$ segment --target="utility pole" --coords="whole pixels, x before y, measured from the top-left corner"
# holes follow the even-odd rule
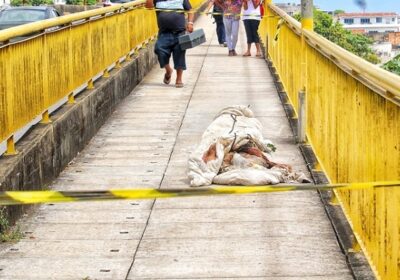
[[[301,15],[302,19],[301,20],[302,28],[306,29],[307,30],[313,30],[313,0],[301,0]]]

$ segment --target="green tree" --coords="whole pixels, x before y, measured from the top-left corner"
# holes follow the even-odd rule
[[[66,4],[71,5],[83,5],[83,0],[66,0]]]
[[[11,5],[14,6],[22,6],[24,4],[23,1],[24,0],[11,0]]]
[[[66,0],[66,4],[73,5],[95,5],[97,2],[97,0]]]
[[[52,0],[11,0],[11,5],[14,6],[22,6],[26,5],[31,6],[48,5],[54,4]]]
[[[334,11],[334,15],[336,15],[345,13],[345,11],[341,9],[338,9]]]
[[[372,63],[376,64],[380,61],[378,57],[371,48],[373,41],[368,37],[362,34],[354,34],[350,31],[343,28],[342,24],[333,20],[332,16],[321,11],[314,9],[314,31],[329,40],[347,50],[363,58]],[[293,17],[300,21],[301,15],[297,14]]]
[[[383,65],[382,68],[389,71],[394,73],[398,75],[400,75],[400,55],[397,55],[395,58],[388,62]]]
[[[30,0],[30,4],[33,6],[48,5],[54,4],[53,3],[53,1],[51,0]]]

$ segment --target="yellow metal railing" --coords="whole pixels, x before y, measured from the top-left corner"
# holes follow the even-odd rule
[[[260,27],[260,34],[267,48],[267,53],[276,68],[282,82],[292,104],[297,111],[298,103],[298,92],[304,85],[306,90],[307,134],[308,142],[313,148],[318,158],[319,164],[326,173],[332,183],[399,180],[400,172],[400,77],[390,73],[355,56],[311,31],[302,30],[300,24],[271,3]],[[400,279],[400,187],[373,190],[341,191],[336,193],[358,241],[378,278],[385,279]],[[284,19],[276,41],[278,20]],[[301,49],[301,37],[303,33],[306,42],[305,47]],[[302,75],[306,77],[303,84]],[[303,59],[305,64],[300,64]]]
[[[72,92],[78,87],[86,83],[90,89],[93,85],[92,78],[102,72],[107,77],[107,68],[115,62],[118,68],[121,58],[130,54],[156,36],[157,30],[157,25],[154,11],[143,9],[144,0],[140,0],[131,3],[83,12],[12,28],[0,32],[0,42],[4,42],[0,49],[0,142],[7,140],[8,146],[7,152],[11,154],[15,152],[13,136],[15,132],[25,126],[38,116],[42,115],[42,121],[48,121],[48,108],[62,99],[68,96],[69,102],[73,102]],[[12,43],[13,38],[37,32],[42,33],[23,41]],[[192,6],[196,8],[200,7],[204,0],[191,0]],[[49,32],[42,32],[55,27],[59,28]]]
[[[6,43],[0,50],[0,122],[0,142],[6,139],[10,143],[14,133],[29,123],[39,115],[43,115],[44,122],[48,117],[48,108],[60,100],[71,94],[76,88],[86,83],[91,86],[93,77],[99,73],[104,72],[111,65],[155,36],[157,30],[154,12],[142,9],[144,1],[137,1],[126,5],[124,9],[119,6],[109,7],[38,22],[5,30],[0,32],[0,42]],[[23,41],[6,44],[15,37],[33,33],[38,31],[43,33]],[[60,28],[52,32],[42,32],[55,27]]]

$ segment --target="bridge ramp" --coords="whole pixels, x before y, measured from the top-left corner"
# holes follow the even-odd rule
[[[26,236],[16,244],[3,245],[0,255],[0,279],[237,279],[352,279],[344,256],[341,252],[330,224],[316,192],[294,192],[289,193],[135,201],[101,202],[48,205],[41,205],[32,216],[24,218],[20,227]],[[211,18],[201,17],[195,26],[205,28],[208,39],[207,43],[188,52],[188,71],[184,72],[185,87],[181,89],[161,84],[163,72],[156,67],[120,106],[83,151],[62,173],[50,188],[65,190],[156,187],[165,189],[179,187],[188,187],[187,170],[187,158],[198,142],[203,132],[220,108],[236,104],[249,105],[264,126],[264,135],[275,143],[278,149],[274,160],[292,164],[295,170],[307,172],[305,164],[297,147],[265,61],[259,58],[228,57],[226,48],[218,46]],[[238,52],[244,51],[246,41],[242,26]]]

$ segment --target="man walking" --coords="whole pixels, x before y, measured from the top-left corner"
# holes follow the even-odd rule
[[[166,70],[163,81],[165,84],[169,84],[172,76],[173,70],[169,63],[170,58],[172,54],[175,69],[177,74],[175,86],[179,88],[183,87],[182,75],[184,70],[186,70],[185,51],[181,49],[178,41],[178,37],[186,32],[184,31],[193,32],[193,26],[194,14],[189,12],[188,15],[188,21],[186,25],[184,11],[190,11],[192,7],[189,0],[146,0],[146,8],[156,8],[157,21],[159,30],[158,37],[155,47],[155,53],[157,54],[160,67]],[[164,9],[169,11],[161,11]],[[175,12],[169,10],[177,10]]]

